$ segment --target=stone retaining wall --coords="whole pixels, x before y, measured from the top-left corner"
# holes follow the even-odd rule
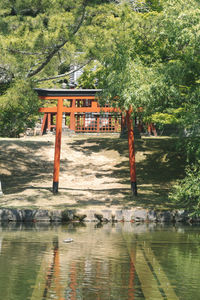
[[[114,210],[110,209],[98,210],[83,210],[79,209],[69,210],[67,209],[63,210],[59,210],[51,211],[53,210],[31,209],[14,209],[0,208],[0,223],[7,222],[61,222],[115,222],[145,222],[168,223],[176,223],[180,222],[185,223],[200,223],[200,218],[192,217],[190,215],[187,211],[182,210],[166,211],[161,211],[151,210],[136,208],[130,210],[126,209],[118,209]]]

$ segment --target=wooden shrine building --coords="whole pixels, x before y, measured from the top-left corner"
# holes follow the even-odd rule
[[[121,132],[122,126],[122,119],[121,112],[118,110],[108,106],[100,107],[97,100],[97,94],[102,90],[92,89],[36,89],[39,96],[44,101],[42,107],[38,110],[44,114],[41,130],[42,134],[47,131],[51,131],[55,128],[57,107],[56,106],[58,98],[63,100],[62,128],[65,130],[69,129],[74,132],[96,132],[100,133],[107,132]]]
[[[43,100],[43,104],[39,111],[44,114],[41,131],[49,130],[50,132],[54,127],[56,130],[55,150],[54,161],[53,190],[53,193],[58,193],[60,162],[61,140],[62,132],[66,127],[74,132],[96,132],[101,133],[108,132],[121,132],[126,122],[128,130],[129,157],[130,169],[131,188],[134,195],[137,195],[136,175],[135,164],[134,138],[133,123],[131,116],[131,108],[125,112],[126,118],[120,110],[109,106],[100,107],[98,103],[97,97],[101,90],[95,89],[40,89],[38,88],[34,90],[38,93],[39,98]]]

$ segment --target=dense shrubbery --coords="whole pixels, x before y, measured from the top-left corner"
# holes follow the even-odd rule
[[[34,91],[31,82],[22,80],[18,81],[9,88],[5,94],[0,97],[0,136],[14,137],[18,137],[20,133],[23,133],[28,127],[33,128],[38,117],[39,100],[37,95]]]
[[[186,171],[186,177],[178,182],[177,183],[174,187],[174,191],[170,194],[170,199],[180,207],[188,210],[192,212],[191,213],[199,216],[200,214],[200,165],[196,165],[195,167],[188,167]]]

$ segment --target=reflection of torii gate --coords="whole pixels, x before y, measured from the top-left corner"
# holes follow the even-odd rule
[[[53,187],[53,193],[57,193],[58,190],[60,163],[61,141],[63,113],[70,114],[70,129],[76,131],[91,132],[119,132],[119,123],[116,116],[112,118],[112,114],[121,114],[121,110],[110,107],[99,107],[96,97],[101,90],[87,89],[35,89],[40,99],[47,100],[57,100],[57,106],[49,107],[41,107],[38,111],[45,113],[42,128],[44,128],[46,119],[48,120],[48,127],[51,128],[51,115],[56,113],[56,134],[55,147],[54,164]],[[134,195],[137,195],[135,160],[134,141],[133,122],[131,118],[131,109],[126,112],[126,117],[128,132],[129,156],[130,170],[131,188]],[[95,122],[88,122],[90,127],[86,128],[85,116],[88,114],[96,114]],[[108,125],[105,124],[105,116],[103,122],[101,120],[101,113],[109,115]],[[124,117],[122,116],[121,128],[125,125]],[[65,101],[67,104],[65,107]]]

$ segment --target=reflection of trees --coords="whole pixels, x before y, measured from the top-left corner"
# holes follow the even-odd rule
[[[34,243],[34,248],[32,243],[22,239],[17,238],[13,238],[11,240],[4,238],[2,245],[2,252],[0,258],[0,264],[1,268],[0,277],[0,283],[1,299],[13,299],[17,300],[26,299],[31,296],[32,288],[34,284],[37,273],[40,266],[37,262],[40,258],[41,252],[45,251],[46,247],[46,243]]]
[[[149,292],[159,288],[159,284],[155,282],[153,287],[151,280],[155,273],[162,286],[164,291],[170,293],[174,290],[180,299],[191,299],[191,288],[194,299],[198,299],[200,291],[198,279],[200,273],[199,250],[200,235],[199,231],[190,230],[190,227],[182,227],[177,229],[171,226],[164,230],[159,224],[153,226],[145,224],[138,226],[134,224],[102,224],[102,228],[98,228],[93,224],[82,226],[76,223],[63,226],[61,231],[56,233],[44,230],[37,235],[32,237],[30,231],[22,234],[16,233],[2,234],[3,240],[0,258],[0,284],[1,298],[18,300],[25,299],[48,299],[52,298],[62,300],[76,300],[80,299],[87,300],[121,299],[125,300],[144,299],[144,289]],[[151,264],[153,270],[150,275],[144,272],[144,264]],[[67,244],[62,242],[66,236],[73,238],[74,242]],[[36,292],[40,284],[41,293]],[[42,296],[33,298],[36,294]],[[166,297],[171,300],[176,298]],[[44,269],[41,264],[45,265]]]
[[[199,249],[200,235],[199,230],[195,231],[190,229],[190,227],[185,227],[169,232],[169,234],[165,233],[165,235],[159,240],[163,242],[152,244],[152,249],[157,258],[162,266],[163,269],[167,275],[175,290],[180,299],[198,299],[200,292],[199,280],[200,272],[200,247]]]

